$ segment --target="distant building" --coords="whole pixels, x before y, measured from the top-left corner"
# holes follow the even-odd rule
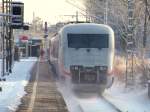
[[[43,38],[33,37],[28,38],[28,36],[24,35],[22,35],[22,36],[17,39],[16,39],[15,43],[19,50],[19,53],[21,57],[38,57],[39,56],[39,52],[40,50],[43,46]]]

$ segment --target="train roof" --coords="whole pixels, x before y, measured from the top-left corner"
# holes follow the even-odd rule
[[[91,33],[89,32],[97,33],[98,32],[103,33],[101,32],[105,33],[109,33],[107,32],[112,33],[113,33],[113,31],[111,27],[107,25],[103,24],[88,23],[80,23],[78,24],[69,24],[64,26],[59,32],[60,33],[68,32],[72,32],[72,33],[76,30],[79,34],[80,32],[84,33],[82,32],[89,33],[87,32]]]

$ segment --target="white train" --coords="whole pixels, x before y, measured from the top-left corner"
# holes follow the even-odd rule
[[[109,26],[100,24],[88,23],[81,23],[79,24],[73,24],[67,25],[61,29],[57,35],[51,39],[50,46],[50,59],[51,63],[55,66],[58,76],[61,77],[70,78],[72,84],[76,85],[76,87],[82,86],[96,86],[100,88],[102,92],[106,87],[107,86],[112,83],[113,79],[113,73],[114,49],[114,33],[112,29]]]

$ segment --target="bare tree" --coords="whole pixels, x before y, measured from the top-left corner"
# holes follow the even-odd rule
[[[117,37],[118,37],[117,39],[118,41],[116,42],[120,42],[120,45],[117,45],[117,47],[121,46],[121,48],[125,49],[126,44],[125,40],[127,36],[128,27],[128,12],[127,14],[128,8],[128,0],[107,0],[108,4],[107,8],[108,24],[109,25],[114,29]],[[135,44],[137,48],[141,48],[142,47],[141,43],[142,43],[143,34],[144,26],[145,2],[144,4],[145,0],[134,0],[134,34],[134,38]],[[106,0],[83,0],[88,12],[91,17],[91,19],[93,22],[100,23],[104,23],[105,10],[106,6],[105,4]],[[147,33],[149,33],[150,31],[150,25],[147,25]],[[95,18],[94,18],[90,15],[93,15],[97,17]],[[150,18],[149,16],[147,19]],[[149,0],[147,1],[150,2]],[[149,10],[148,8],[147,10]]]
[[[91,17],[92,22],[100,23],[104,23],[104,19],[106,8],[108,8],[107,11],[108,21],[107,23],[114,29],[116,38],[116,43],[117,49],[121,48],[124,52],[126,48],[126,39],[128,35],[128,22],[129,24],[128,17],[128,0],[107,0],[108,4],[108,6],[105,5],[106,0],[83,0],[88,12]],[[146,43],[150,42],[150,0],[134,0],[133,17],[134,18],[133,25],[133,37],[135,49],[135,51],[137,51],[138,60],[135,61],[139,61],[141,59],[140,55],[142,54],[143,44],[143,40],[144,36],[146,39]],[[140,61],[144,64],[139,64],[135,65],[135,67],[139,67],[142,69],[141,72],[144,71],[146,75],[143,76],[147,78],[148,70],[146,70],[148,66],[146,65],[149,65],[144,62]],[[150,51],[150,45],[148,44],[146,45],[146,49]],[[98,18],[94,18],[90,15],[93,15],[97,17]],[[150,68],[149,70],[149,75],[150,73]],[[138,63],[140,62],[136,62],[134,63]],[[143,67],[140,65],[144,65]],[[145,34],[143,33],[146,32]]]

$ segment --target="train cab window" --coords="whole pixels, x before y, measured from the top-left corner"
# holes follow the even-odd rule
[[[67,35],[68,37],[68,47],[71,48],[100,48],[98,49],[104,48],[108,48],[109,44],[108,46],[109,40],[109,35],[107,34],[69,34]]]

